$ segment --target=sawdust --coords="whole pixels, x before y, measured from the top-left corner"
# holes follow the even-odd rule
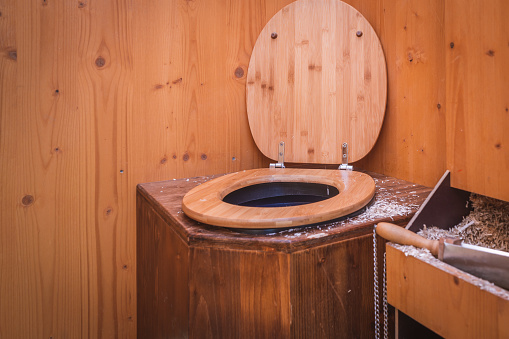
[[[465,243],[509,252],[509,202],[506,202],[476,194],[471,194],[470,199],[473,209],[469,215],[464,218],[462,222],[448,230],[444,230],[434,226],[432,227],[424,227],[418,234],[429,239],[439,239],[445,236],[462,238]]]
[[[463,219],[462,222],[448,230],[440,229],[437,227],[425,227],[417,233],[429,239],[435,240],[444,237],[460,237],[466,243],[509,252],[509,203],[480,195],[475,194],[471,194],[470,198],[470,202],[473,209],[470,214]],[[399,249],[407,256],[413,256],[444,271],[449,271],[453,268],[447,264],[437,259],[426,249],[416,248],[412,246],[408,246],[393,244],[393,246]],[[509,291],[496,286],[492,283],[467,273],[465,273],[465,278],[461,278],[480,288],[505,299],[509,300]]]
[[[286,229],[266,234],[267,236],[280,235],[286,238],[296,238],[306,233],[306,238],[319,238],[328,235],[328,232],[337,229],[338,227],[364,224],[385,219],[393,220],[397,216],[407,216],[416,212],[420,205],[408,202],[413,198],[420,197],[414,192],[410,192],[410,198],[396,195],[401,192],[387,192],[384,187],[379,187],[372,204],[361,214],[338,221],[329,222],[325,224],[317,226],[311,226]],[[383,184],[383,180],[375,179],[375,182]],[[320,232],[316,234],[311,232]],[[301,232],[294,233],[298,230]]]

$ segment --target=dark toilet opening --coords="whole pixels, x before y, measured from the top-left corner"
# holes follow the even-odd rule
[[[299,182],[273,182],[267,183],[257,184],[241,188],[230,193],[223,198],[223,201],[235,205],[253,207],[282,207],[303,205],[321,201],[331,198],[339,194],[339,190],[336,187],[324,184]]]

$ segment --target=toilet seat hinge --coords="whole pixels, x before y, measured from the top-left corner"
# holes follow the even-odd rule
[[[276,163],[270,163],[270,168],[285,168],[284,163],[284,146],[285,144],[282,140],[279,144],[278,149],[278,162]]]
[[[353,170],[353,166],[349,165],[348,164],[348,145],[345,141],[342,145],[342,163],[339,167],[338,169],[341,170]]]

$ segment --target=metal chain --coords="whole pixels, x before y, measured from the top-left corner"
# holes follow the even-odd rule
[[[383,274],[383,318],[384,325],[383,329],[384,335],[384,339],[388,339],[388,314],[387,295],[386,274],[386,252],[384,252]]]
[[[373,231],[373,251],[374,273],[374,306],[375,328],[375,339],[380,339],[380,335],[379,314],[379,298],[378,279],[377,256],[377,252],[376,229],[376,224]]]
[[[375,337],[376,339],[380,339],[379,307],[379,297],[378,274],[377,252],[376,229],[376,224],[373,231],[373,251],[374,273],[374,295]],[[383,331],[384,339],[388,339],[388,311],[387,298],[386,275],[386,253],[384,250],[383,273],[382,307],[383,313]]]

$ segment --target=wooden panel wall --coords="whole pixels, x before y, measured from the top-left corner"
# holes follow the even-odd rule
[[[267,162],[256,149],[250,135],[245,110],[245,78],[249,57],[257,36],[269,18],[291,0],[111,0],[0,0],[0,338],[91,337],[95,338],[134,337],[136,333],[135,238],[135,184],[143,182],[233,171],[261,166]],[[444,4],[439,0],[350,0],[351,4],[364,14],[380,36],[388,63],[389,85],[388,110],[379,143],[361,165],[369,169],[432,186],[445,170],[444,145],[444,84],[443,53]]]
[[[509,63],[509,2],[505,0],[469,0],[467,5],[462,0],[451,0],[447,2],[446,33],[447,97],[447,165],[451,172],[451,182],[452,186],[509,201]]]
[[[378,12],[373,13],[365,7],[365,2],[359,1],[351,3],[362,12],[372,24],[380,38],[386,56],[388,79],[388,97],[386,115],[380,137],[371,153],[363,160],[359,161],[359,166],[374,171],[429,186],[434,186],[445,170],[445,102],[444,31],[444,2],[435,0],[423,1],[386,1],[370,1],[370,8],[378,8]]]

